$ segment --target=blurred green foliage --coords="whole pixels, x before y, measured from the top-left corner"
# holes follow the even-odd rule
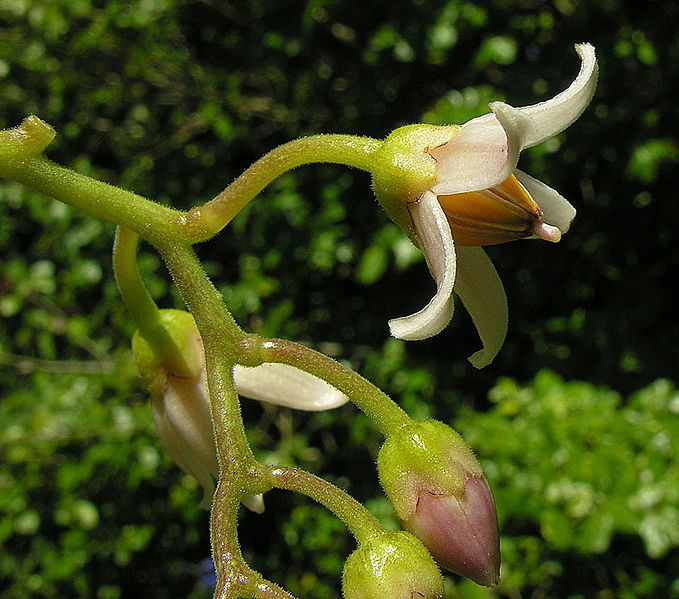
[[[97,0],[3,0],[0,4],[0,127],[13,126],[34,112],[60,132],[47,155],[73,168],[184,209],[209,199],[261,154],[292,137],[326,131],[383,136],[400,124],[462,122],[487,110],[488,101],[502,99],[518,106],[543,100],[566,86],[578,69],[572,43],[589,40],[597,46],[602,71],[597,95],[584,117],[562,135],[524,154],[520,167],[560,190],[579,210],[573,228],[558,246],[528,242],[490,248],[510,301],[510,333],[496,363],[478,373],[465,360],[480,343],[462,308],[450,328],[435,339],[409,344],[387,338],[386,319],[419,309],[430,297],[433,284],[419,254],[376,206],[365,174],[330,165],[302,168],[272,184],[219,238],[197,249],[239,322],[251,330],[305,341],[351,365],[390,393],[416,418],[437,417],[459,426],[483,460],[497,496],[503,531],[503,584],[492,592],[450,578],[450,597],[677,597],[677,393],[671,382],[679,362],[679,324],[670,283],[677,278],[679,214],[674,205],[677,161],[679,55],[678,8],[672,1],[410,0],[371,4],[354,0],[223,0],[102,2]],[[0,590],[8,597],[209,597],[204,560],[209,553],[207,515],[196,508],[201,492],[165,457],[152,429],[146,395],[132,367],[128,341],[135,328],[121,305],[111,274],[112,227],[4,180],[0,185]],[[329,478],[368,504],[390,528],[399,525],[378,492],[373,462],[381,441],[370,421],[346,407],[328,414],[299,415],[246,401],[244,411],[253,444],[262,460],[299,465]],[[303,597],[338,597],[339,571],[353,543],[334,518],[301,497],[270,492],[265,515],[243,514],[242,533],[246,557],[267,575]],[[154,297],[164,308],[182,305],[156,255],[143,249],[139,265]]]

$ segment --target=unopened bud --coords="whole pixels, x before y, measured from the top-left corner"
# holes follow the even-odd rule
[[[362,543],[348,558],[344,566],[342,584],[344,599],[437,599],[443,596],[443,577],[427,550],[417,538],[405,531],[388,532]]]
[[[459,434],[449,427],[437,421],[411,423],[388,436],[378,456],[378,468],[381,482],[398,515],[407,529],[420,539],[441,566],[485,586],[492,586],[498,582],[500,561],[498,525],[492,494],[478,462]]]

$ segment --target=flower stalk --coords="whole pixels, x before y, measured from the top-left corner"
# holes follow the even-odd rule
[[[192,218],[197,224],[197,230],[206,230],[214,234],[221,230],[261,191],[272,181],[285,172],[306,164],[317,163],[335,163],[353,167],[372,172],[375,167],[376,152],[382,145],[381,141],[367,137],[348,135],[338,135],[325,134],[300,138],[286,143],[272,150],[258,160],[238,177],[235,181],[213,199],[202,206],[192,211]],[[203,239],[196,238],[192,241],[199,241]]]
[[[321,378],[343,393],[372,420],[385,437],[410,422],[408,415],[386,394],[362,376],[325,355],[303,345],[280,339],[264,339],[254,335],[249,335],[244,344],[245,353],[243,354],[244,364],[251,365],[270,362],[291,364],[302,370]]]

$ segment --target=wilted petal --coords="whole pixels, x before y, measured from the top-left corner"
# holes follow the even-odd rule
[[[540,181],[525,173],[517,169],[514,173],[517,178],[526,189],[533,199],[540,207],[543,212],[542,220],[547,223],[557,227],[564,235],[569,229],[572,221],[576,214],[576,209],[564,198],[555,190]]]
[[[525,141],[524,147],[530,147],[538,144],[566,129],[580,116],[592,99],[596,87],[598,72],[598,67],[595,54],[595,48],[590,44],[575,44],[575,49],[581,59],[581,67],[578,75],[568,88],[553,98],[544,102],[517,109],[533,120],[536,126]]]
[[[476,368],[481,368],[491,363],[503,345],[508,325],[508,308],[504,288],[495,268],[483,249],[479,247],[458,247],[458,269],[455,290],[472,318],[483,344],[483,348],[468,358]]]
[[[397,338],[409,340],[422,340],[437,334],[447,326],[453,315],[453,300],[452,295],[456,274],[456,254],[449,223],[437,198],[433,193],[426,191],[418,202],[410,206],[410,210],[419,244],[437,285],[436,293],[427,306],[415,314],[390,320],[389,324],[391,335]]]
[[[237,365],[234,368],[234,382],[238,394],[254,399],[301,410],[316,411],[331,409],[342,405],[348,401],[348,397],[322,379],[288,364],[266,363],[255,367],[245,367]]]
[[[463,125],[460,133],[449,142],[429,151],[437,162],[436,169],[437,181],[432,187],[432,191],[439,195],[456,194],[490,188],[503,182],[511,175],[517,164],[519,155],[527,137],[531,136],[534,125],[521,111],[501,102],[489,104],[493,112],[471,120]]]

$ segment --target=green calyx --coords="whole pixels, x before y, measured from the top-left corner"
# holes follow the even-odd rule
[[[471,475],[482,475],[482,470],[471,450],[459,434],[452,428],[438,421],[429,420],[421,422],[413,422],[399,429],[387,437],[378,455],[378,470],[381,484],[400,518],[405,521],[409,520],[415,512],[419,493],[423,490],[439,495],[463,495],[465,491],[465,477]]]
[[[428,151],[449,141],[459,133],[460,125],[439,126],[418,124],[401,127],[393,131],[385,140],[379,149],[375,151],[372,183],[375,196],[394,222],[401,227],[412,240],[416,239],[411,217],[407,208],[408,204],[417,201],[420,197],[436,180],[436,162]]]
[[[426,548],[419,540],[409,533],[402,531],[384,533],[361,544],[348,558],[344,566],[342,582],[343,595],[345,599],[409,599],[416,597],[427,599],[436,599],[442,597],[444,588],[442,575]]]
[[[165,309],[159,311],[159,325],[164,328],[170,340],[174,346],[171,350],[181,356],[181,361],[176,360],[184,365],[185,371],[180,373],[171,371],[167,366],[169,354],[162,355],[149,343],[139,331],[135,332],[132,341],[132,348],[135,361],[141,377],[151,393],[153,397],[161,395],[166,386],[167,377],[171,375],[184,377],[197,376],[203,368],[202,359],[202,348],[200,344],[200,337],[193,317],[190,313],[180,310]]]

